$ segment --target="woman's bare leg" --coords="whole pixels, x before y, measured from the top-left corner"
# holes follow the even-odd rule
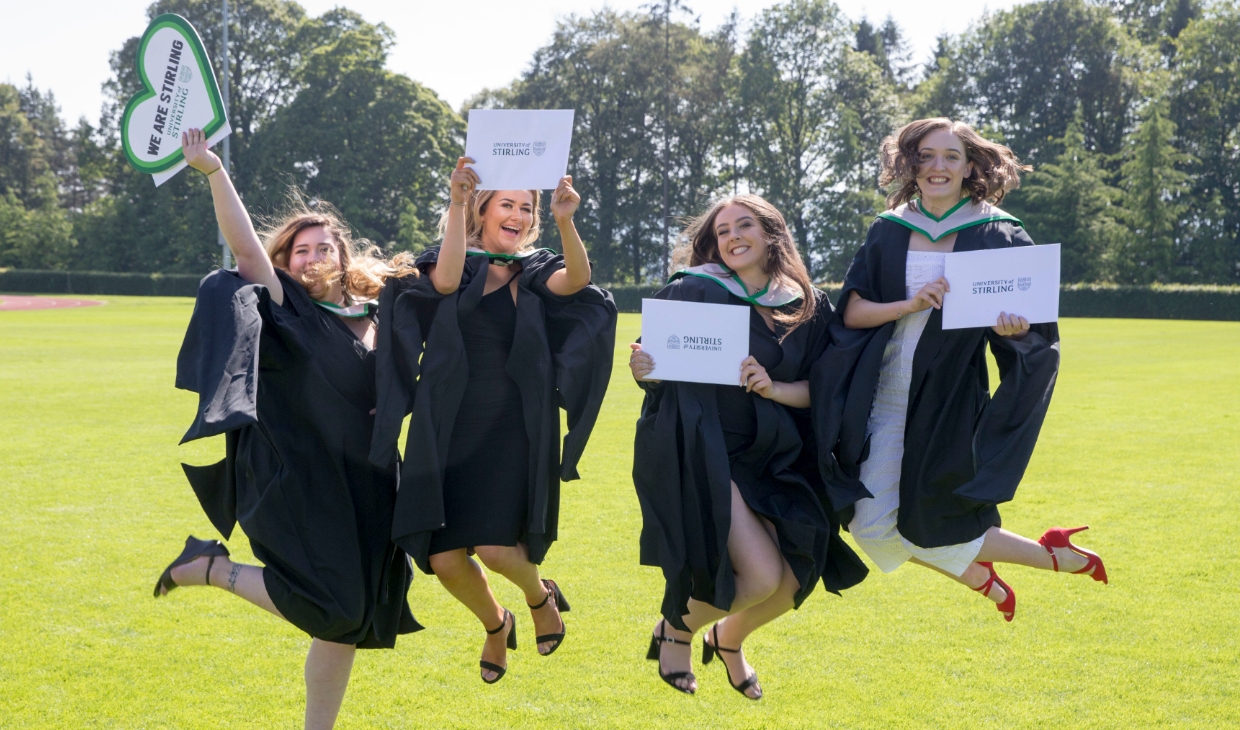
[[[665,627],[667,635],[689,643],[696,631],[711,622],[761,603],[771,597],[780,588],[784,562],[777,545],[768,532],[762,520],[744,501],[736,485],[732,482],[731,526],[728,538],[728,550],[735,577],[736,595],[730,610],[724,611],[704,602],[693,600],[688,601],[689,613],[683,616],[683,621],[692,631],[686,632],[675,629],[669,624]],[[687,645],[665,643],[661,645],[660,668],[663,674],[691,670],[691,650]],[[696,682],[686,677],[677,682],[678,687],[696,690]]]
[[[1017,564],[1047,570],[1054,570],[1054,562],[1044,546],[1035,541],[997,527],[991,527],[986,533],[984,543],[975,560],[981,562],[1000,562]],[[1055,557],[1062,572],[1071,572],[1082,568],[1089,562],[1086,558],[1066,548],[1055,548]]]
[[[737,680],[737,685],[754,672],[743,654],[743,643],[755,630],[795,608],[795,596],[801,586],[787,561],[781,555],[782,573],[779,586],[773,594],[763,601],[731,615],[719,622],[712,631],[711,642],[718,647],[738,650],[734,652],[721,651],[718,655],[728,666],[729,676]],[[778,546],[778,536],[773,524],[762,517],[762,523],[773,543]],[[746,695],[755,698],[761,697],[761,688],[756,684],[746,690]]]
[[[355,646],[313,639],[304,667],[306,694],[305,727],[309,730],[325,730],[333,727],[347,688],[355,653]],[[233,562],[224,555],[211,562],[208,557],[202,557],[173,569],[172,576],[178,586],[207,585],[207,566],[211,566],[210,585],[232,593],[280,618],[284,618],[271,600],[265,586],[262,568]]]
[[[330,730],[336,721],[348,684],[355,655],[355,646],[313,639],[307,657],[304,671],[306,691],[305,730]]]
[[[524,592],[527,606],[539,605],[546,596],[546,589],[541,581],[538,566],[529,561],[526,545],[520,544],[514,546],[475,546],[475,553],[487,568],[502,575]],[[560,633],[562,625],[558,609],[553,599],[545,602],[541,608],[531,611],[536,635],[543,635]],[[553,640],[538,645],[539,654],[544,654],[556,644]]]
[[[964,572],[958,576],[938,567],[915,558],[910,558],[909,562],[934,570],[971,589],[977,589],[984,585],[989,578],[990,574],[989,570],[975,562],[970,563]],[[1007,592],[996,582],[991,587],[985,597],[996,603],[1001,603],[1007,599]]]
[[[210,585],[232,593],[280,618],[284,618],[271,600],[265,586],[262,568],[233,562],[226,556],[216,557],[211,565]],[[174,582],[180,587],[206,585],[206,572],[210,559],[204,556],[172,569],[171,574]]]
[[[504,619],[504,612],[492,594],[485,575],[480,566],[468,556],[464,548],[431,555],[429,559],[432,570],[443,586],[478,618],[485,630],[492,630],[499,626]],[[482,653],[482,660],[506,667],[506,641],[512,627],[487,635]],[[489,680],[495,679],[495,672],[483,669],[481,674]]]

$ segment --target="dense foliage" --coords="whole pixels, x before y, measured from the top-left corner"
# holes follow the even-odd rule
[[[1235,0],[1042,0],[984,16],[960,35],[940,37],[934,59],[916,67],[896,22],[853,22],[828,0],[787,0],[749,19],[734,17],[718,29],[703,29],[683,2],[676,0],[639,13],[600,12],[565,17],[519,78],[505,88],[482,91],[464,108],[573,108],[578,112],[570,170],[585,199],[577,219],[600,281],[644,283],[660,279],[679,223],[721,195],[754,190],[783,209],[818,280],[839,280],[884,198],[877,185],[877,148],[883,136],[909,119],[937,114],[963,119],[1011,147],[1035,169],[1003,206],[1025,221],[1035,241],[1064,243],[1064,280],[1124,283],[1240,283],[1240,7]],[[433,242],[446,174],[462,147],[465,121],[431,91],[384,65],[394,34],[342,8],[314,18],[289,0],[237,0],[231,20],[229,54],[234,179],[253,212],[274,213],[291,187],[336,204],[358,233],[391,250],[418,249]],[[200,177],[184,173],[158,189],[122,161],[116,128],[121,110],[135,88],[132,37],[114,54],[101,120],[66,127],[49,92],[0,84],[0,267],[202,273],[219,261],[209,193]],[[147,13],[178,12],[194,22],[209,49],[219,49],[219,4],[208,0],[158,0]]]

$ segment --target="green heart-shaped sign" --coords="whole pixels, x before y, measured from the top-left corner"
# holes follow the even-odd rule
[[[219,89],[200,36],[186,19],[173,13],[156,17],[142,37],[137,51],[136,64],[143,88],[127,105],[122,118],[121,133],[124,152],[131,165],[140,172],[154,174],[169,170],[183,161],[180,134],[187,128],[201,128],[208,139],[228,123]]]

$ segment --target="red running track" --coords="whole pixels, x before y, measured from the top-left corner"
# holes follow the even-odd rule
[[[80,299],[22,296],[6,295],[0,295],[0,311],[33,310],[44,309],[82,307],[97,306],[105,303],[101,301]]]

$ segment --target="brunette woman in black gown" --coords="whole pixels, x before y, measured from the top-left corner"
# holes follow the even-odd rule
[[[841,322],[824,372],[837,382],[823,389],[838,393],[836,461],[828,481],[843,492],[863,483],[867,495],[854,503],[849,528],[854,540],[884,573],[910,561],[942,573],[990,598],[1008,622],[1016,613],[1016,592],[996,574],[994,562],[1088,575],[1106,584],[1108,575],[1100,556],[1071,543],[1070,536],[1086,528],[1050,528],[1036,541],[1002,529],[998,505],[1012,499],[1029,463],[1051,400],[1059,365],[1059,331],[1056,323],[1031,324],[1018,314],[1000,313],[995,326],[944,330],[941,307],[949,285],[943,274],[948,253],[1035,245],[1019,221],[998,207],[1023,170],[1010,148],[984,139],[965,123],[933,118],[913,121],[884,140],[881,183],[892,188],[887,210],[878,215],[848,271],[840,301]],[[985,355],[987,345],[995,357],[1001,381],[991,394]]]
[[[566,176],[552,194],[550,209],[560,231],[563,255],[531,248],[539,233],[539,192],[524,190],[477,191],[478,176],[463,157],[451,177],[451,202],[441,224],[444,244],[423,254],[416,262],[424,275],[405,293],[392,297],[393,314],[379,334],[381,350],[390,337],[394,362],[380,361],[380,423],[372,462],[391,460],[403,415],[412,412],[393,536],[424,571],[433,572],[451,593],[476,615],[487,633],[481,661],[482,679],[491,684],[505,675],[508,649],[516,649],[516,618],[493,597],[485,573],[471,555],[521,588],[531,611],[539,654],[549,655],[559,647],[567,629],[560,613],[570,608],[556,582],[542,579],[538,567],[556,536],[560,479],[576,479],[575,465],[599,408],[610,371],[616,315],[610,294],[590,285],[590,264],[572,220],[580,199]],[[559,451],[559,403],[569,412],[563,460]]]
[[[689,665],[692,635],[713,621],[717,622],[704,636],[703,663],[721,657],[732,687],[752,700],[763,696],[756,675],[741,651],[742,642],[755,630],[801,604],[820,578],[833,593],[862,581],[867,570],[838,535],[838,525],[824,503],[813,434],[809,378],[828,341],[828,326],[834,316],[826,296],[813,287],[782,215],[761,197],[746,195],[720,201],[688,228],[675,262],[681,268],[657,298],[744,306],[750,310],[750,354],[738,372],[738,387],[648,380],[655,362],[635,343],[629,365],[646,395],[636,433],[633,475],[643,515],[641,563],[661,567],[666,581],[661,621],[655,626],[648,657],[659,662],[659,677],[682,692],[693,693],[698,685]]]
[[[342,703],[357,648],[393,648],[397,635],[418,630],[405,598],[412,576],[407,558],[390,539],[397,484],[395,468],[377,468],[368,463],[376,402],[373,349],[376,333],[373,298],[386,280],[417,274],[408,259],[382,261],[374,247],[351,241],[347,227],[329,210],[296,210],[269,230],[264,248],[218,157],[211,153],[200,130],[189,129],[182,138],[187,163],[209,177],[219,224],[237,262],[237,271],[219,270],[204,278],[178,362],[176,386],[199,393],[199,414],[183,441],[225,433],[226,459],[210,467],[185,467],[186,474],[211,522],[227,539],[239,522],[263,568],[232,562],[220,541],[189,538],[181,555],[166,568],[155,587],[156,598],[179,586],[207,585],[227,590],[289,622],[313,637],[305,664],[306,728],[332,728]]]

